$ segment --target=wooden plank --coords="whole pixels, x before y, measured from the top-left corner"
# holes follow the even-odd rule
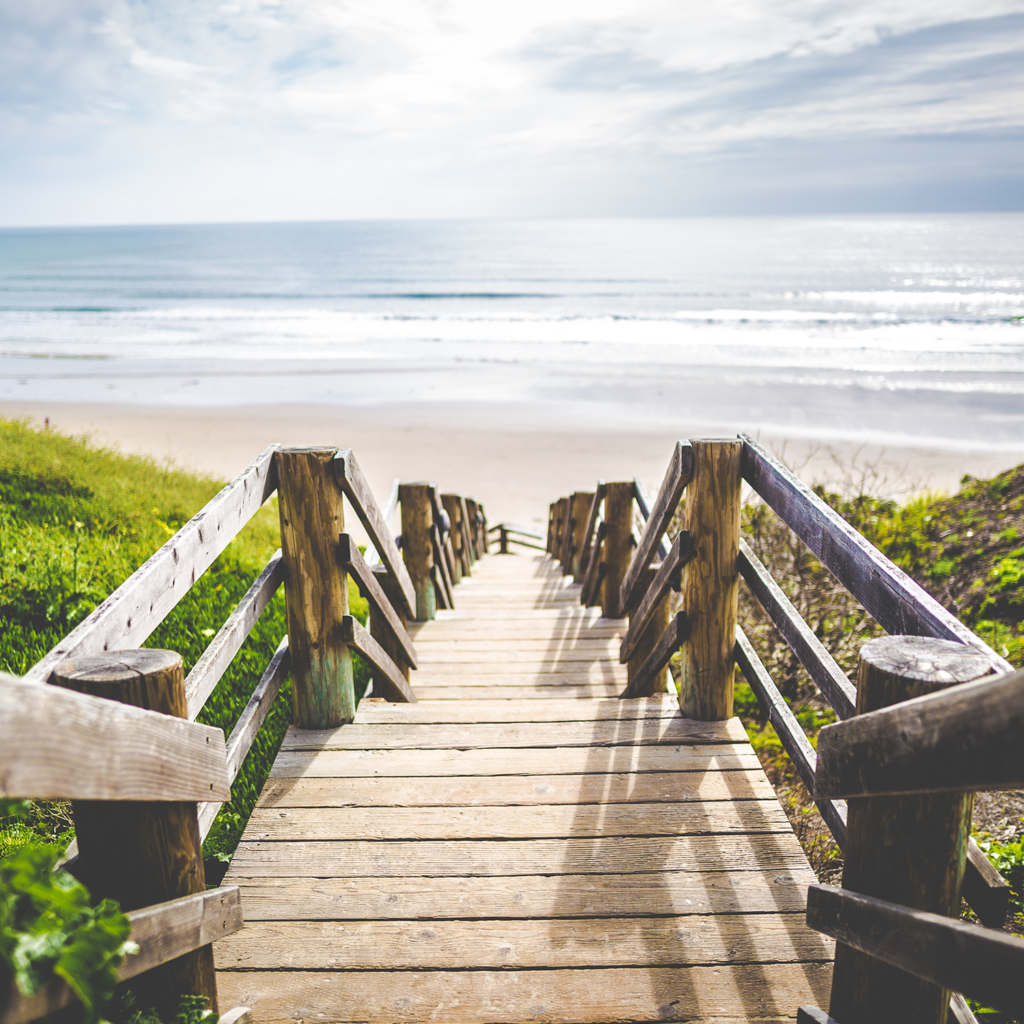
[[[375,668],[380,675],[375,676],[375,693],[390,700],[399,702],[416,703],[418,698],[398,667],[387,653],[354,617],[348,615],[343,618],[341,632],[343,641],[353,648]],[[378,693],[379,689],[387,692]]]
[[[253,1024],[252,1013],[250,1007],[240,1006],[242,1007],[235,1007],[225,1013],[221,1013],[218,1024]]]
[[[650,519],[652,502],[644,484],[640,477],[634,477],[634,489],[637,508],[644,525]],[[663,535],[657,547],[657,555],[662,559],[668,556],[669,548]]]
[[[610,802],[676,803],[685,801],[774,800],[774,791],[763,775],[751,771],[731,770],[707,772],[661,772],[479,777],[436,777],[395,779],[373,778],[348,778],[341,782],[334,778],[268,779],[260,797],[260,807],[337,807],[526,806],[564,804],[600,804]]]
[[[270,662],[226,742],[229,779],[233,783],[263,723],[287,676],[290,665],[288,638],[284,636]],[[199,804],[198,811],[199,826],[201,837],[205,840],[222,805],[218,800]]]
[[[777,834],[764,834],[663,837],[620,837],[612,844],[603,839],[465,840],[394,842],[355,841],[341,842],[241,842],[232,861],[232,872],[251,877],[289,877],[482,876],[502,876],[552,874],[611,874],[658,871],[747,871],[755,863],[765,872],[806,869],[807,861],[791,829]]]
[[[0,687],[0,748],[4,753],[4,768],[0,775],[1,796],[37,799],[193,801],[231,797],[222,730],[52,686],[42,686],[8,677]]]
[[[986,653],[1000,671],[1010,671],[1013,666],[995,653],[919,585],[880,552],[783,465],[748,436],[740,435],[744,443],[742,476],[888,633],[931,636],[960,642]]]
[[[856,701],[856,690],[832,656],[825,648],[745,541],[741,537],[738,564],[740,573],[753,594],[823,694],[841,719],[847,719],[855,713]]]
[[[230,934],[243,927],[239,891],[236,886],[227,886],[127,913],[132,926],[130,938],[140,946],[138,953],[128,955],[119,971],[119,978],[124,981]],[[77,1001],[77,995],[62,981],[57,979],[34,997],[25,997],[13,989],[0,1011],[0,1024],[25,1024]]]
[[[662,600],[671,589],[678,592],[680,585],[680,572],[692,556],[689,532],[682,531],[675,537],[670,550],[643,597],[638,608],[630,617],[628,631],[619,649],[619,661],[625,664],[633,653],[642,635]]]
[[[225,1002],[250,1002],[255,1021],[285,1021],[300,1013],[303,1019],[327,1022],[385,1020],[399,1024],[417,1024],[441,1019],[496,1024],[577,1024],[581,1019],[596,1024],[617,1024],[623,1020],[659,1022],[671,1019],[737,1024],[755,1019],[761,1024],[792,1024],[795,1006],[828,1000],[830,970],[826,964],[739,965],[726,972],[717,967],[655,967],[608,970],[510,970],[455,972],[377,971],[347,972],[342,976],[329,972],[222,972],[218,979]]]
[[[521,654],[528,653],[550,657],[559,656],[568,651],[579,652],[583,661],[586,657],[613,658],[618,661],[618,636],[594,637],[584,635],[565,641],[553,636],[527,639],[509,638],[502,629],[502,636],[486,638],[486,634],[479,634],[460,639],[449,639],[420,640],[420,648],[424,655],[439,663],[443,663],[448,655],[472,652],[485,655],[512,650]]]
[[[731,744],[697,746],[605,747],[595,751],[582,746],[564,749],[497,748],[438,750],[304,751],[280,750],[270,774],[270,778],[319,777],[406,777],[440,775],[533,775],[651,771],[700,771],[736,769],[760,769],[760,763],[749,747]]]
[[[277,483],[273,460],[277,445],[270,445],[73,630],[24,675],[25,680],[32,683],[46,683],[56,665],[68,658],[139,647],[144,642],[275,490]]]
[[[394,477],[386,499],[382,506],[381,516],[383,523],[389,534],[392,533],[391,526],[398,503],[400,479]],[[371,539],[366,548],[364,556],[367,565],[373,570],[376,566],[384,564],[381,560],[376,548]]]
[[[361,593],[383,616],[401,648],[410,667],[416,669],[418,665],[413,641],[377,580],[348,534],[344,534],[340,537],[339,548],[339,561],[353,573]]]
[[[416,705],[394,705],[383,701],[365,700],[359,705],[355,724],[439,724],[505,722],[582,722],[672,718],[679,717],[678,704],[671,694],[659,694],[654,696],[635,700],[598,700],[581,704],[574,700],[552,701],[540,706],[532,705],[522,707],[510,701],[468,700],[456,705],[449,702],[421,702]]]
[[[790,827],[776,797],[768,800],[721,801],[704,803],[610,803],[575,805],[453,807],[375,807],[255,808],[245,833],[247,841],[278,842],[301,836],[304,841],[394,840],[419,840],[597,838],[715,834],[785,833]]]
[[[438,588],[441,599],[438,603],[439,607],[445,609],[454,609],[455,605],[451,580],[446,562],[444,548],[441,542],[439,530],[435,522],[428,531],[433,551],[434,564],[432,565],[434,581]]]
[[[691,622],[685,612],[679,612],[674,617],[658,642],[621,695],[624,699],[644,695],[654,679],[666,666],[671,658],[678,650],[691,631]],[[689,718],[684,721],[694,721]],[[735,718],[727,721],[737,721]]]
[[[185,687],[189,719],[194,720],[283,581],[284,573],[281,550],[278,549],[208,646],[185,680]]]
[[[628,611],[640,598],[638,587],[677,508],[683,491],[692,476],[692,449],[689,442],[678,441],[672,454],[660,489],[646,524],[635,555],[622,582],[618,607]]]
[[[595,617],[591,619],[555,621],[512,620],[502,631],[502,638],[508,641],[521,641],[538,644],[561,643],[592,643],[597,645],[603,642],[621,641],[625,628],[620,620],[604,620]],[[433,628],[425,632],[418,624],[411,624],[409,632],[424,649],[440,649],[441,645],[452,643],[464,644],[487,643],[494,630],[493,622],[488,620],[471,621],[464,619],[438,619],[432,624]]]
[[[407,614],[415,618],[415,593],[411,579],[388,527],[351,449],[338,450],[334,463],[336,476],[382,561],[399,584],[399,591],[405,600]]]
[[[996,1008],[1016,1013],[1024,1004],[1024,942],[1022,938],[831,887],[812,885],[808,890],[807,925],[884,962],[941,987],[952,990]]]
[[[547,917],[625,917],[669,913],[682,916],[728,913],[805,913],[807,886],[817,881],[811,869],[805,869],[767,875],[757,870],[707,873],[661,872],[610,875],[519,876],[512,878],[360,878],[356,883],[346,878],[317,879],[231,878],[241,890],[247,921],[308,920],[525,919]]]
[[[394,969],[565,968],[648,965],[807,962],[824,962],[832,957],[832,943],[807,928],[799,914],[730,915],[711,916],[548,919],[544,920],[456,921],[434,920],[426,928],[423,922],[389,921],[354,922],[342,921],[247,922],[242,934],[219,942],[216,952],[219,969],[243,968],[248,970],[311,969],[350,970],[379,968],[384,965]]]
[[[815,798],[906,793],[962,792],[1024,788],[1024,747],[1019,740],[1024,731],[1024,670],[994,679],[961,684],[945,690],[825,727],[819,734]]]
[[[685,719],[678,715],[670,718],[603,720],[583,722],[523,723],[458,723],[454,724],[408,723],[351,724],[332,730],[288,730],[281,746],[282,751],[370,750],[378,748],[431,750],[453,748],[464,750],[486,748],[596,748],[628,746],[640,749],[653,745],[671,746],[733,743],[746,744],[746,736],[742,724],[735,718],[722,722],[703,722]]]
[[[571,671],[532,671],[527,667],[510,666],[508,671],[487,673],[470,666],[463,670],[446,672],[435,669],[429,672],[421,672],[417,677],[417,693],[422,685],[476,686],[481,687],[534,686],[542,685],[547,687],[591,685],[619,686],[616,696],[628,677],[616,662],[585,666]]]
[[[805,733],[741,628],[737,625],[736,634],[737,641],[736,654],[737,663],[772,725],[808,791],[813,792],[817,759],[815,751]],[[841,801],[824,800],[817,803],[818,809],[837,844],[841,849],[845,843],[847,812],[846,803]]]
[[[537,700],[546,701],[550,699],[570,698],[580,700],[616,696],[621,688],[620,684],[605,684],[577,685],[565,684],[561,687],[521,685],[517,686],[504,686],[498,691],[493,691],[492,696],[498,701],[517,700]],[[424,700],[458,701],[463,699],[480,698],[486,688],[454,685],[436,686],[417,681],[417,694]]]

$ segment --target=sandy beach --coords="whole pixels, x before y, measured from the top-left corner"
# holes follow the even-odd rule
[[[336,405],[282,405],[207,407],[0,401],[0,417],[31,419],[41,426],[47,416],[53,428],[75,434],[89,433],[96,442],[228,479],[270,443],[337,445],[354,449],[376,495],[383,500],[393,479],[436,481],[442,488],[477,497],[484,504],[491,524],[505,521],[541,529],[549,502],[571,491],[591,488],[596,480],[641,478],[653,494],[657,490],[674,441],[682,437],[729,436],[720,423],[684,422],[662,430],[575,429],[538,409],[519,409],[515,416],[483,405],[418,405],[351,407]],[[964,473],[984,478],[1024,461],[1024,447],[1019,451],[869,444],[835,441],[823,445],[805,437],[763,434],[758,439],[810,483],[864,475],[873,490],[901,498],[925,489],[955,491]]]

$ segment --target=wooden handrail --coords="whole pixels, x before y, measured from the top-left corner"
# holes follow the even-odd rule
[[[351,646],[375,668],[381,675],[375,679],[375,694],[393,702],[418,703],[417,698],[399,668],[383,648],[361,625],[353,616],[346,616],[342,623],[342,636],[344,641]],[[389,692],[381,693],[377,692],[378,685],[387,686]],[[377,679],[384,679],[387,683],[379,684]]]
[[[637,673],[619,697],[624,698],[631,698],[649,695],[648,691],[657,675],[663,670],[689,634],[691,623],[685,612],[679,612],[674,617],[654,648],[640,667]]]
[[[58,799],[144,801],[198,801],[231,797],[223,731],[211,727],[56,687],[38,685],[6,675],[0,688],[0,748],[4,753],[4,769],[0,776],[0,795],[32,799]]]
[[[607,567],[600,556],[604,538],[607,532],[607,525],[603,522],[598,526],[592,547],[590,548],[589,561],[583,578],[580,601],[584,606],[590,607],[597,603],[600,584],[607,571]]]
[[[634,494],[637,507],[642,522],[645,526],[651,515],[652,502],[646,487],[640,477],[634,477]],[[668,556],[669,546],[663,534],[657,545],[656,554],[663,559]]]
[[[381,517],[384,525],[391,534],[391,524],[398,505],[398,501],[400,482],[400,478],[394,478],[390,490],[382,506]],[[366,546],[365,557],[366,562],[372,570],[376,565],[383,564],[375,546],[372,541]]]
[[[140,647],[185,595],[194,581],[203,574],[276,489],[277,480],[273,457],[279,445],[270,445],[74,629],[24,675],[25,682],[47,683],[55,667],[66,658]]]
[[[208,646],[185,680],[185,685],[189,719],[194,720],[284,580],[284,570],[281,550],[278,549]]]

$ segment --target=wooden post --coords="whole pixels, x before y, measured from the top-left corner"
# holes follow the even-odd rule
[[[372,601],[369,604],[370,613],[369,622],[371,635],[399,668],[407,683],[410,678],[410,668],[401,644],[397,640],[385,616],[379,612]],[[406,626],[408,621],[401,598],[399,585],[384,565],[374,569],[373,576],[380,585],[391,606],[394,613],[402,625]],[[378,696],[387,689],[387,682],[378,685],[379,672],[374,671],[372,676],[374,683],[374,695]]]
[[[338,562],[339,537],[344,531],[343,493],[336,481],[332,465],[337,448],[292,448],[279,450],[275,455],[279,484],[279,507],[291,667],[293,715],[296,727],[303,729],[333,728],[352,720],[355,713],[352,655],[341,637],[342,621],[349,612],[347,575]]]
[[[501,524],[499,527],[499,554],[508,554],[508,531],[505,525]]]
[[[575,491],[566,500],[563,525],[561,546],[555,557],[560,561],[562,576],[571,574],[572,543],[574,536],[574,521],[573,516],[575,505]]]
[[[571,562],[569,569],[575,582],[581,582],[586,567],[583,563],[583,546],[587,529],[590,510],[594,495],[593,492],[576,492],[573,496],[573,510],[572,514],[573,530],[571,545]]]
[[[549,509],[546,544],[546,550],[549,554],[553,552],[554,542],[554,526],[556,511],[556,503],[550,503]]]
[[[711,721],[730,719],[733,713],[734,653],[738,595],[738,561],[740,526],[742,441],[731,439],[703,439],[692,441],[693,474],[686,492],[686,523],[694,556],[684,569],[681,592],[683,608],[691,622],[691,632],[681,648],[681,704],[683,715],[692,719]]]
[[[633,544],[632,530],[634,487],[633,481],[607,483],[604,510],[604,520],[607,526],[604,542],[603,555],[606,571],[602,584],[601,599],[602,616],[606,618],[619,618],[624,614],[619,606],[620,589],[632,556]]]
[[[463,575],[463,568],[465,557],[462,524],[462,507],[458,494],[441,494],[441,501],[444,509],[449,518],[450,526],[449,536],[452,547],[453,559],[453,583],[458,585]]]
[[[554,514],[554,521],[552,527],[552,542],[551,555],[554,560],[559,561],[564,539],[563,531],[566,514],[567,498],[561,498],[555,503]]]
[[[932,794],[849,799],[842,888],[901,905],[954,918],[958,917],[974,794]],[[868,642],[861,650],[856,713],[862,714],[984,676],[991,672],[991,662],[983,653],[951,641],[915,636],[887,636]],[[945,1024],[950,992],[837,942],[829,1014],[844,1024]]]
[[[670,620],[670,591],[658,603],[650,621],[641,636],[627,662],[627,683],[631,683],[646,659],[655,648],[668,627]],[[656,675],[647,691],[636,696],[646,696],[668,691],[669,670],[667,666]],[[648,568],[645,572],[644,580],[640,593],[645,593],[650,586],[656,573],[653,568]],[[630,615],[630,622],[639,608],[639,604]]]
[[[72,801],[79,851],[77,873],[95,898],[116,898],[125,912],[206,891],[201,839],[195,802]],[[72,659],[56,667],[53,683],[70,689],[180,718],[188,718],[182,659],[175,651],[143,649]],[[165,1020],[173,1018],[180,994],[208,996],[212,1009],[218,1010],[212,946],[208,945],[171,961],[132,981],[141,1007],[156,1006]]]
[[[436,613],[436,598],[432,573],[433,563],[432,539],[430,530],[433,522],[429,489],[430,485],[426,483],[401,484],[399,492],[403,545],[403,557],[414,586],[416,597],[416,621],[434,620]]]

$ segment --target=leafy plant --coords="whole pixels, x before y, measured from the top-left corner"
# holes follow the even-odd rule
[[[54,869],[58,853],[53,847],[25,846],[0,862],[0,970],[7,985],[13,983],[24,996],[35,995],[55,977],[62,978],[78,996],[84,1006],[86,1024],[98,1021],[114,993],[120,966],[126,953],[138,951],[138,947],[129,941],[130,923],[114,901],[104,900],[93,908],[88,890],[69,873]]]

